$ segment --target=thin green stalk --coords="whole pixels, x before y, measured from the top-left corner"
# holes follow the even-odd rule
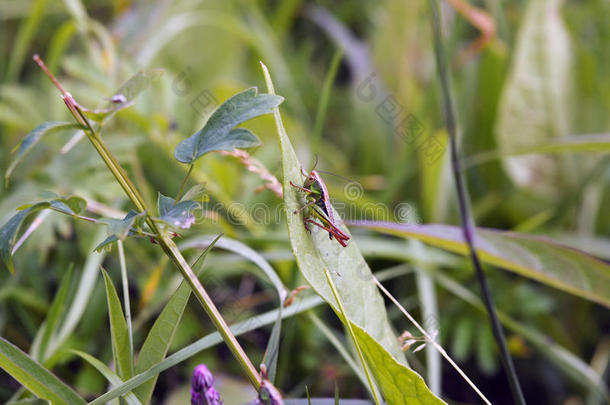
[[[509,353],[504,334],[494,306],[489,284],[483,270],[477,253],[474,246],[475,230],[475,225],[470,209],[470,203],[465,184],[458,153],[457,124],[454,101],[451,91],[451,84],[441,32],[441,24],[439,12],[438,0],[430,0],[431,13],[436,60],[441,86],[444,113],[447,130],[449,137],[452,168],[457,191],[463,236],[468,248],[471,260],[475,269],[482,294],[483,300],[489,316],[493,334],[499,349],[503,366],[508,378],[513,398],[516,403],[522,405],[526,404],[510,353]]]
[[[128,281],[126,263],[123,244],[121,240],[118,240],[117,243],[121,273],[122,287],[123,292],[124,308],[129,340],[130,353],[134,353],[132,319],[131,314],[129,294]]]
[[[324,81],[318,105],[314,127],[312,134],[312,146],[314,153],[319,153],[319,145],[325,121],[331,89],[337,73],[343,54],[343,48],[338,48],[335,52],[328,71]]]
[[[344,318],[346,327],[352,339],[364,371],[374,400],[376,405],[380,405],[381,404],[377,394],[377,389],[371,377],[370,372],[359,344],[348,317],[337,290],[328,270],[324,269],[326,278],[343,317]]]
[[[194,165],[195,164],[190,164],[187,172],[180,187],[179,188],[175,198],[174,205],[177,204],[180,199],[183,192],[184,188],[193,169]]]
[[[91,125],[87,119],[82,113],[76,102],[69,93],[67,93],[46,67],[39,57],[35,55],[34,59],[62,93],[65,102],[75,119],[85,127],[85,133],[115,178],[138,210],[146,213],[146,222],[154,234],[157,242],[168,256],[175,264],[189,284],[193,292],[216,327],[227,345],[243,369],[254,388],[259,391],[260,385],[260,377],[258,372],[251,362],[243,349],[230,330],[219,311],[191,268],[171,238],[164,232],[160,230],[150,214],[143,199],[123,169],[102,140],[99,134]]]

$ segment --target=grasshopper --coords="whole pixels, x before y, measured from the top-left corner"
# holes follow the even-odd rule
[[[341,231],[335,223],[333,212],[330,202],[327,189],[318,172],[312,169],[309,174],[305,173],[301,168],[301,172],[306,179],[303,186],[295,185],[291,180],[290,185],[305,193],[307,202],[304,206],[294,212],[295,214],[306,209],[309,209],[309,215],[304,220],[305,228],[309,231],[308,224],[312,224],[321,228],[329,233],[329,239],[334,239],[344,247],[348,246],[346,242],[351,238],[348,235]],[[315,217],[320,221],[318,222],[309,217]]]

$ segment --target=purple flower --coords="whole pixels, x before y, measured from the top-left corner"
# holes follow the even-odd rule
[[[205,364],[201,364],[196,366],[193,373],[192,380],[192,389],[198,392],[208,388],[212,387],[214,381],[214,377]]]
[[[212,374],[204,364],[200,364],[195,369],[192,376],[191,397],[191,405],[222,405],[222,401],[219,393],[213,388],[214,378]]]

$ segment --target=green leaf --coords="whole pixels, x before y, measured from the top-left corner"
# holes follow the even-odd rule
[[[68,215],[75,215],[86,208],[86,201],[79,197],[72,196],[67,198],[59,198],[49,201],[36,203],[32,205],[26,205],[19,208],[19,212],[7,221],[0,229],[0,257],[6,265],[11,273],[14,273],[14,264],[12,259],[14,246],[20,229],[23,223],[29,215],[44,209],[50,208]]]
[[[294,255],[301,273],[313,288],[335,311],[343,322],[350,322],[381,391],[388,404],[408,404],[418,400],[422,403],[431,404],[440,404],[445,403],[431,393],[420,376],[408,367],[388,320],[383,300],[372,280],[371,272],[354,241],[350,240],[345,248],[333,240],[329,240],[328,233],[322,230],[312,229],[310,234],[305,230],[302,214],[293,213],[303,205],[303,198],[290,182],[300,185],[303,181],[301,167],[283,126],[279,111],[276,107],[274,111],[282,156],[284,199],[289,234]],[[348,320],[343,319],[325,276],[326,269],[337,275],[334,281],[345,308]],[[262,65],[269,91],[273,94],[273,86],[266,67]],[[335,212],[336,225],[344,232],[348,233],[338,214]]]
[[[65,214],[70,215],[76,215],[82,212],[86,209],[86,200],[80,197],[72,196],[67,198],[59,198],[49,201],[50,207]]]
[[[175,200],[160,193],[158,195],[158,207],[160,218],[157,219],[164,222],[172,227],[178,228],[187,229],[195,222],[195,218],[193,211],[197,209],[201,206],[198,202],[190,200],[184,200],[174,204]]]
[[[123,240],[128,236],[137,236],[138,232],[133,230],[142,227],[145,216],[144,213],[138,213],[132,210],[130,210],[123,219],[105,218],[99,220],[99,222],[107,225],[107,231],[108,237],[96,246],[94,250],[99,252],[106,248],[110,249],[109,245],[110,245],[119,240]]]
[[[18,233],[21,226],[27,217],[31,214],[51,206],[51,204],[47,202],[41,202],[20,211],[6,222],[0,229],[0,257],[6,265],[10,272],[14,274],[14,264],[12,259],[13,253],[12,251],[15,244]]]
[[[512,232],[484,229],[477,229],[475,244],[481,260],[492,265],[497,266],[587,299],[610,307],[610,265],[603,262],[583,252],[561,244],[548,238]],[[419,239],[431,245],[463,255],[468,255],[468,250],[463,240],[461,228],[453,226],[436,224],[422,225],[414,225],[366,221],[354,221],[349,224],[364,227],[388,234]]]
[[[96,246],[93,251],[100,253],[104,251],[104,250],[109,251],[111,250],[111,245],[119,240],[119,238],[115,235],[110,235]]]
[[[133,76],[114,93],[107,105],[103,108],[95,110],[91,110],[83,109],[84,115],[89,118],[100,123],[104,122],[116,112],[132,105],[136,97],[150,86],[155,81],[160,78],[163,73],[163,69],[154,69],[147,71],[140,71]]]
[[[133,377],[133,365],[132,361],[133,357],[130,344],[127,325],[122,308],[121,303],[111,279],[105,270],[102,269],[105,284],[109,315],[111,337],[113,356],[116,366],[118,375],[125,380]]]
[[[252,87],[228,99],[212,114],[202,129],[180,143],[175,150],[175,158],[181,163],[191,163],[207,152],[218,150],[232,150],[236,148],[247,148],[260,145],[260,140],[249,130],[242,128],[234,129],[234,127],[244,122],[261,115],[271,113],[272,108],[276,107],[283,101],[282,97],[271,94],[257,94],[257,87]]]
[[[115,236],[117,239],[124,240],[136,222],[137,218],[143,218],[144,213],[138,213],[132,210],[130,210],[123,219],[103,218],[98,221],[107,225],[107,231],[109,236]]]
[[[75,130],[80,128],[80,125],[68,122],[45,122],[34,129],[20,142],[17,154],[9,166],[5,174],[5,182],[8,182],[10,176],[16,167],[31,150],[40,140],[43,135],[49,135],[58,132],[72,129]]]
[[[70,352],[82,358],[89,363],[101,373],[108,381],[108,382],[114,386],[120,386],[123,382],[120,377],[116,374],[107,366],[102,362],[89,354],[78,350],[70,350]],[[121,396],[129,405],[140,405],[142,404],[138,398],[131,392],[126,393]]]
[[[143,344],[137,359],[135,367],[135,372],[139,374],[149,369],[150,367],[164,359],[171,343],[191,294],[191,288],[187,282],[183,280],[166,305],[156,320],[149,332]],[[135,392],[138,398],[144,403],[149,403],[157,379],[156,376],[138,387]],[[198,277],[202,270],[205,258],[216,242],[221,238],[222,234],[216,237],[206,248],[193,266],[195,273]]]
[[[0,337],[0,367],[35,395],[43,399],[49,400],[52,404],[57,405],[65,404],[68,405],[87,404],[84,400],[69,387],[48,370],[32,359],[25,353],[2,337]]]

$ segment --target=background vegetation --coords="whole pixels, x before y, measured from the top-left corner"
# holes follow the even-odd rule
[[[157,191],[174,197],[187,170],[173,158],[175,145],[201,128],[213,109],[234,94],[254,85],[266,92],[259,61],[270,67],[277,93],[286,99],[280,108],[288,135],[306,171],[318,158],[317,168],[345,177],[324,175],[331,197],[346,220],[460,224],[447,156],[446,141],[428,3],[389,0],[380,2],[226,1],[5,1],[0,2],[0,146],[0,172],[5,173],[16,155],[10,152],[28,132],[45,121],[72,120],[56,90],[29,57],[38,52],[78,102],[92,108],[103,105],[118,87],[140,69],[163,68],[164,74],[127,109],[121,110],[105,129],[104,139],[127,170],[150,206],[156,206]],[[605,260],[597,280],[580,261],[556,263],[554,252],[523,251],[502,242],[498,245],[509,258],[533,254],[543,270],[581,291],[574,293],[525,271],[517,275],[488,265],[486,269],[526,397],[530,403],[600,403],[610,352],[608,261],[610,257],[610,173],[607,156],[610,143],[610,7],[607,1],[475,1],[476,11],[455,0],[441,4],[461,136],[463,161],[477,226],[547,236]],[[102,262],[121,295],[118,249],[99,254],[92,249],[107,236],[103,227],[51,213],[16,253],[16,274],[0,273],[0,335],[28,353],[66,274],[66,300],[59,319],[67,339],[44,364],[85,398],[92,399],[107,391],[108,380],[86,361],[68,349],[79,349],[109,364],[112,360],[105,287],[97,267]],[[468,259],[416,240],[392,237],[353,227],[354,238],[374,273],[392,269],[399,274],[385,284],[407,309],[440,334],[440,342],[494,404],[512,403],[487,320],[476,298],[480,292]],[[203,183],[209,200],[194,226],[180,235],[184,241],[224,234],[251,247],[270,263],[290,289],[306,283],[296,266],[278,196],[236,157],[214,152],[197,161],[188,184]],[[0,223],[5,223],[20,205],[41,199],[40,191],[86,197],[93,213],[111,217],[133,208],[90,144],[67,131],[47,136],[18,164],[0,194]],[[336,347],[351,350],[348,336],[328,306],[319,306],[283,321],[276,384],[289,397],[305,397],[305,386],[314,397],[333,397],[336,383],[342,398],[367,398],[367,389]],[[255,265],[227,249],[213,249],[206,259],[202,281],[230,324],[278,307],[276,294]],[[156,245],[144,240],[125,241],[135,347],[139,347],[181,278]],[[214,372],[226,405],[256,398],[224,344],[194,355],[159,375],[152,403],[186,403],[193,366],[204,362]],[[428,349],[407,355],[410,364],[445,401],[472,404],[480,400],[451,367]],[[273,116],[265,115],[246,124],[264,143],[249,152],[281,180],[281,157]],[[170,345],[170,354],[213,331],[213,326],[194,299],[190,301]],[[263,326],[239,338],[253,362],[260,364],[271,329]],[[20,385],[4,372],[0,376],[0,400],[10,400]],[[388,303],[389,320],[399,333],[413,326]],[[423,140],[435,139],[436,149],[424,148],[404,131],[404,116]],[[85,274],[96,274],[89,295],[75,297]],[[505,156],[534,150],[545,155]],[[189,250],[187,257],[195,259],[200,252]],[[581,290],[596,290],[592,299]]]

